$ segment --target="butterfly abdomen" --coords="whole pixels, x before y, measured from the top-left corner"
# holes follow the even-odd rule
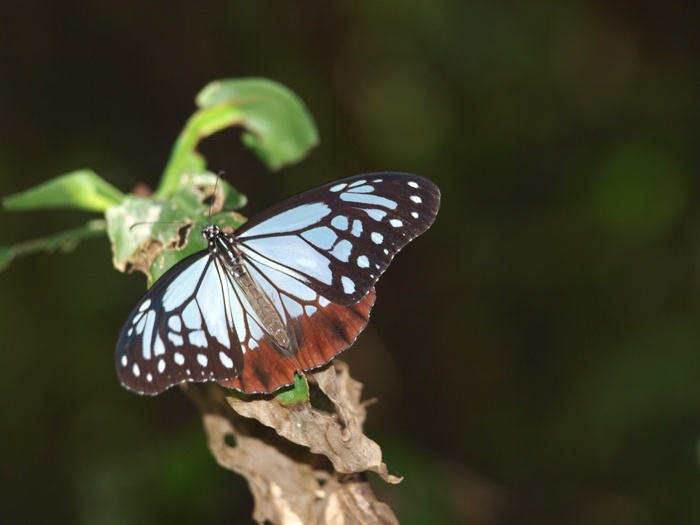
[[[249,302],[268,333],[272,336],[277,344],[283,349],[287,349],[291,343],[282,319],[268,298],[261,290],[252,278],[244,266],[239,263],[234,263],[231,267],[232,274],[244,293]]]
[[[210,225],[203,229],[202,235],[208,242],[210,253],[216,257],[220,257],[228,268],[266,330],[275,341],[277,345],[283,349],[287,349],[290,344],[290,340],[281,317],[268,298],[260,289],[243,265],[240,252],[235,245],[233,238],[228,234],[220,230],[218,226]]]

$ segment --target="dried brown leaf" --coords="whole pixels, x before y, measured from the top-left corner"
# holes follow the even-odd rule
[[[382,461],[381,448],[362,433],[362,426],[366,417],[366,410],[360,400],[361,384],[350,377],[346,364],[336,360],[334,365],[312,374],[320,389],[334,405],[335,413],[326,412],[313,408],[310,403],[286,406],[265,399],[246,401],[232,397],[226,399],[237,413],[246,417],[252,418],[273,429],[281,436],[292,442],[309,448],[313,453],[325,456],[330,460],[337,472],[348,474],[369,471],[375,472],[389,483],[399,483],[401,479],[389,474],[386,466]]]
[[[336,360],[331,365],[311,376],[319,388],[332,404],[333,412],[328,412],[314,408],[308,403],[284,406],[271,396],[258,396],[244,401],[215,384],[188,384],[182,387],[201,409],[210,450],[219,464],[244,476],[255,498],[254,519],[259,523],[267,522],[281,525],[302,524],[398,524],[396,517],[387,505],[377,501],[364,475],[364,471],[373,471],[389,483],[398,483],[400,479],[389,474],[386,466],[381,460],[381,448],[361,432],[366,415],[365,405],[360,399],[362,385],[349,376],[347,365]]]

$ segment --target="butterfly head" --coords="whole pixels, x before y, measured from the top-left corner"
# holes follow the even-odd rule
[[[202,235],[207,242],[209,252],[213,254],[222,254],[230,263],[238,262],[239,258],[239,253],[234,245],[232,237],[215,225],[209,225],[203,228]]]
[[[209,225],[204,227],[202,231],[202,236],[207,242],[210,247],[215,243],[217,238],[222,234],[221,230],[218,226],[214,225]]]

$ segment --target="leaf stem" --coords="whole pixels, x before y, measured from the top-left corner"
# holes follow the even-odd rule
[[[57,250],[66,251],[72,250],[81,240],[104,235],[106,228],[105,220],[97,219],[88,222],[83,226],[62,232],[52,236],[25,241],[10,247],[0,247],[0,271],[6,269],[13,260],[17,257],[40,252],[53,252]]]

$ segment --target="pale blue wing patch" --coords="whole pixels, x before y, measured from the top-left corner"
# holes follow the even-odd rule
[[[285,211],[259,223],[253,227],[249,228],[240,238],[269,235],[274,235],[306,229],[315,224],[325,217],[331,214],[331,210],[327,204],[320,202],[316,202],[298,206],[290,210]]]
[[[284,265],[293,266],[294,270],[320,282],[330,285],[332,281],[332,274],[329,258],[324,255],[302,238],[294,235],[283,235],[281,236],[257,238],[246,241],[241,248],[248,254],[252,251],[262,254],[267,258],[273,261],[278,261]]]

